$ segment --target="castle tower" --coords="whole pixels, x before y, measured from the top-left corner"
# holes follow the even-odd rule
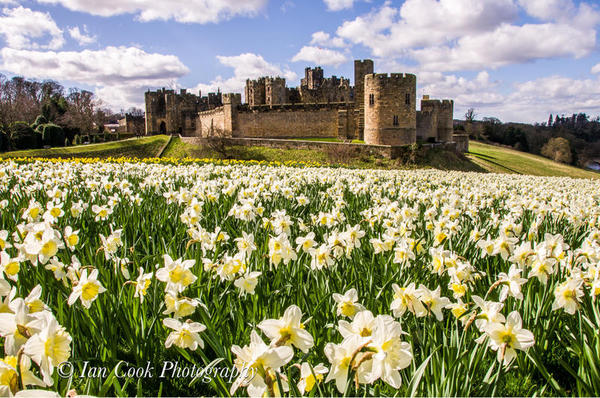
[[[366,75],[364,79],[364,139],[366,144],[395,145],[409,145],[416,142],[416,76],[412,74],[400,74],[394,73],[389,76],[385,74],[374,74]]]
[[[251,106],[264,105],[266,101],[265,79],[264,77],[256,80],[252,80],[248,79],[246,82],[245,94],[248,105]]]
[[[441,102],[439,115],[438,116],[438,140],[442,142],[448,142],[452,141],[453,129],[453,100],[442,100]]]
[[[241,93],[234,94],[236,93],[223,93],[222,96],[222,101],[224,109],[224,130],[223,132],[225,136],[232,136],[236,132],[237,128],[237,123],[236,125],[238,107],[241,103]]]
[[[363,139],[364,137],[365,118],[364,87],[365,76],[374,72],[374,65],[372,60],[367,59],[365,60],[354,60],[354,82],[355,86],[354,91],[354,96],[355,108],[358,113],[358,121],[357,125],[358,129],[357,135],[358,139]]]
[[[431,99],[425,95],[421,101],[421,110],[417,116],[417,135],[419,139],[424,141],[447,142],[452,141],[453,129],[453,100],[447,100]]]
[[[286,87],[285,78],[276,77],[274,78],[269,78],[265,79],[265,103],[268,105],[277,105],[286,103]]]

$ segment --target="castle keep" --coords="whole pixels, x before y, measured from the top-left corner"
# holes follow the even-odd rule
[[[321,67],[306,68],[300,87],[287,88],[285,79],[280,77],[263,77],[253,80],[248,79],[244,90],[245,104],[240,94],[209,93],[207,97],[192,95],[183,90],[178,94],[171,90],[162,90],[146,93],[146,132],[177,133],[187,136],[207,137],[216,135],[228,137],[281,138],[321,138],[364,139],[366,144],[399,146],[412,144],[416,142],[449,142],[453,140],[453,100],[433,100],[425,95],[421,101],[421,110],[417,110],[416,76],[412,74],[391,73],[374,73],[373,60],[356,60],[354,64],[354,88],[348,79],[334,76],[326,78]]]

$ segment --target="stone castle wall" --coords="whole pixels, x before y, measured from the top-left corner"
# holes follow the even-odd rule
[[[365,76],[364,109],[365,117],[364,138],[366,144],[401,145],[409,145],[416,142],[416,76],[411,74],[396,74],[371,74]]]
[[[335,107],[293,107],[288,109],[284,108],[277,109],[245,110],[237,112],[237,125],[233,135],[237,137],[296,138],[322,137],[338,137],[338,109]]]
[[[204,138],[217,135],[220,136],[224,135],[231,136],[231,132],[226,131],[225,116],[225,106],[198,113],[196,124],[196,130],[195,135]]]

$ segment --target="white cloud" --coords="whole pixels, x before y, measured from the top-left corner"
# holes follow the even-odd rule
[[[132,47],[108,47],[98,51],[86,50],[80,52],[62,51],[64,52],[19,50],[7,48],[0,50],[2,61],[0,69],[16,74],[23,75],[29,78],[67,80],[86,85],[95,87],[98,95],[110,105],[116,107],[125,107],[142,104],[144,89],[170,85],[180,77],[189,73],[189,69],[175,56],[151,53]]]
[[[406,0],[398,9],[389,1],[368,13],[345,22],[336,30],[337,36],[354,44],[360,44],[370,49],[373,56],[383,58],[404,58],[416,60],[428,70],[448,71],[453,70],[479,70],[485,68],[495,68],[509,64],[529,62],[538,59],[565,57],[584,57],[596,49],[596,26],[600,21],[600,14],[597,9],[584,2],[575,7],[570,0],[517,0],[526,11],[548,20],[543,23],[515,24],[519,14],[519,9],[514,0]],[[320,33],[314,40],[325,39],[324,35]]]
[[[89,13],[94,15],[107,16],[113,16],[127,13],[136,14],[141,21],[164,20],[172,19],[178,22],[187,23],[215,23],[223,20],[227,20],[239,15],[254,16],[265,6],[268,0],[165,0],[158,1],[151,0],[36,0],[41,3],[52,4],[59,4],[71,10]]]
[[[318,65],[332,65],[337,66],[347,61],[347,57],[342,53],[334,50],[311,46],[305,46],[292,58],[292,62],[306,61]]]
[[[380,57],[403,56],[407,49],[444,44],[466,34],[475,33],[493,29],[501,24],[514,20],[517,16],[517,9],[512,0],[407,0],[400,9],[392,7],[390,2],[386,2],[382,7],[356,19],[344,22],[337,30],[338,36],[356,44],[361,44],[371,49],[373,55]]]
[[[87,29],[87,26],[83,25],[83,29],[84,30],[83,34],[78,26],[69,29],[68,31],[71,38],[77,41],[81,46],[85,46],[96,42],[97,38],[98,37],[90,35]]]
[[[288,83],[294,81],[298,78],[297,74],[287,68],[283,69],[277,65],[267,62],[262,56],[251,53],[246,53],[236,56],[217,56],[217,58],[222,65],[233,68],[234,72],[232,77],[226,78],[219,76],[209,83],[200,83],[191,90],[196,92],[200,90],[204,93],[215,91],[219,88],[223,92],[234,92],[239,93],[244,91],[246,79],[255,79],[264,76],[278,76],[286,78]]]
[[[477,70],[485,68],[496,68],[511,64],[528,62],[537,59],[564,57],[574,57],[579,58],[589,54],[595,48],[596,34],[593,29],[583,30],[575,26],[564,24],[549,23],[545,24],[530,24],[519,26],[505,24],[493,31],[471,36],[465,36],[459,39],[456,45],[424,48],[411,51],[411,55],[423,65],[424,69],[438,71],[461,70]]]
[[[600,63],[592,67],[591,72],[591,73],[596,74],[600,73]]]
[[[15,8],[4,8],[0,17],[0,35],[4,36],[7,45],[12,48],[19,49],[27,48],[32,49],[59,49],[64,43],[63,32],[58,27],[52,17],[47,13],[39,12],[20,6]],[[47,42],[40,45],[39,40]]]
[[[330,34],[323,31],[319,31],[312,34],[312,38],[309,45],[314,45],[324,47],[346,47],[346,44],[342,38],[338,37],[334,37],[332,38]]]
[[[333,11],[338,11],[349,8],[353,8],[352,7],[354,3],[354,0],[324,0],[328,10]]]

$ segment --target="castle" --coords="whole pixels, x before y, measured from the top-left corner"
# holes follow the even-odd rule
[[[375,73],[373,60],[355,60],[354,65],[354,88],[348,79],[335,77],[325,78],[322,68],[306,68],[300,87],[287,88],[285,79],[280,77],[264,77],[246,81],[244,104],[240,93],[210,93],[205,97],[194,95],[183,90],[178,94],[171,90],[148,91],[145,95],[146,107],[146,133],[178,133],[184,136],[208,137],[215,135],[240,138],[323,138],[362,139],[366,144],[399,146],[412,144],[416,142],[450,142],[453,138],[453,100],[433,100],[425,95],[421,101],[421,110],[417,110],[416,75],[396,73],[389,74]]]

